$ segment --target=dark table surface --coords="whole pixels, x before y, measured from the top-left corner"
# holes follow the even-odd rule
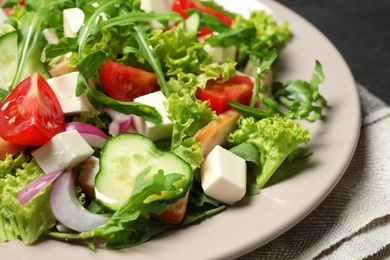
[[[319,0],[315,1],[309,0],[276,0],[291,9],[309,21],[327,36],[341,53],[348,64],[356,80],[370,91],[388,104],[390,104],[390,0]]]

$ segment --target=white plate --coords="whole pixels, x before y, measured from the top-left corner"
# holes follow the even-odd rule
[[[261,195],[244,199],[241,203],[199,224],[178,230],[170,231],[143,244],[132,248],[116,251],[100,250],[94,253],[84,246],[78,246],[52,240],[45,240],[34,246],[25,247],[20,241],[0,244],[0,254],[2,259],[37,259],[41,260],[66,259],[107,259],[111,260],[130,259],[223,259],[234,258],[265,244],[283,233],[301,220],[308,214],[324,199],[337,183],[346,169],[355,150],[360,128],[360,108],[358,95],[355,83],[350,71],[343,58],[326,37],[300,16],[276,2],[265,0],[261,2],[253,0],[227,1],[217,0],[233,11],[245,12],[249,9],[263,8],[265,4],[278,20],[289,22],[294,33],[293,38],[281,55],[282,68],[278,78],[282,80],[287,79],[310,79],[316,58],[322,63],[326,79],[320,90],[329,102],[326,121],[313,124],[304,123],[312,129],[312,141],[310,145],[315,154],[308,159],[287,167],[291,177],[278,182],[273,181],[273,185],[263,189]]]

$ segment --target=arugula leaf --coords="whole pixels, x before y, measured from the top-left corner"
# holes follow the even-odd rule
[[[226,10],[221,6],[216,3],[212,0],[194,0],[194,2],[196,2],[202,5],[212,9],[222,14],[224,14],[233,18],[235,18],[236,14],[228,11],[229,10]]]
[[[61,26],[59,23],[58,15],[60,15],[59,10],[65,9],[64,7],[73,5],[73,2],[69,0],[42,0],[40,1],[26,1],[27,8],[25,13],[21,17],[19,23],[16,23],[21,27],[16,28],[18,33],[18,53],[17,68],[12,82],[9,88],[11,91],[22,79],[22,75],[25,68],[26,64],[30,57],[32,55],[38,50],[44,48],[46,41],[42,32],[48,25],[55,27]]]
[[[252,117],[259,120],[268,117],[272,116],[276,114],[282,114],[282,113],[279,109],[279,103],[276,101],[272,99],[265,97],[264,97],[262,106],[266,109],[254,108],[250,107],[231,100],[228,102],[229,106],[235,109],[240,112],[243,116],[248,117]]]
[[[77,84],[76,95],[85,94],[88,98],[91,104],[96,110],[100,109],[102,105],[107,105],[116,110],[125,114],[134,114],[144,118],[146,120],[151,122],[155,124],[161,124],[162,120],[160,113],[153,107],[143,104],[135,102],[125,102],[116,100],[109,97],[104,94],[98,90],[92,87],[84,76],[81,73],[78,78]]]
[[[310,82],[304,81],[302,80],[288,81],[286,83],[276,82],[273,87],[275,100],[265,97],[264,96],[262,105],[266,108],[265,109],[259,108],[252,108],[233,101],[229,101],[229,105],[241,113],[246,117],[252,117],[258,119],[269,117],[275,115],[282,115],[295,120],[298,119],[304,119],[311,122],[323,119],[322,111],[327,105],[327,101],[319,92],[318,85],[323,83],[325,78],[320,62],[316,61],[315,69],[311,78]],[[285,111],[279,108],[280,104],[289,110]]]
[[[171,92],[166,82],[164,74],[161,67],[160,61],[149,40],[149,38],[145,32],[146,28],[139,25],[135,25],[133,28],[133,35],[136,40],[139,44],[140,52],[152,67],[157,76],[159,86],[160,86],[162,91],[166,97],[170,96]]]
[[[327,105],[327,101],[319,92],[318,85],[323,83],[325,79],[320,61],[316,61],[314,72],[309,83],[301,80],[289,81],[283,84],[279,82],[274,85],[274,92],[275,98],[283,105],[289,109],[285,116],[294,119],[305,119],[309,121],[315,121],[323,118],[322,111]]]

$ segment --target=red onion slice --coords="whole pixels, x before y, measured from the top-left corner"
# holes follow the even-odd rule
[[[65,125],[65,130],[67,131],[74,130],[78,131],[88,144],[96,148],[102,148],[102,147],[108,138],[108,136],[100,129],[90,124],[82,122],[70,122]]]
[[[38,178],[27,185],[20,191],[17,193],[16,197],[23,206],[25,205],[31,200],[39,193],[57,178],[64,170],[58,170],[44,175]]]
[[[78,200],[75,194],[75,186],[76,172],[73,170],[67,170],[56,179],[51,190],[50,197],[50,203],[52,212],[56,219],[65,226],[73,230],[81,232],[89,231],[106,223],[109,219],[108,217],[93,213],[85,209]]]
[[[117,111],[111,108],[107,107],[103,109],[110,117],[112,121],[111,122],[108,129],[109,134],[113,136],[126,132],[143,134],[145,131],[146,127],[145,120],[142,118],[135,115],[127,115],[123,113]]]

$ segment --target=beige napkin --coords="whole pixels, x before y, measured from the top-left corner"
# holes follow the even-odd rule
[[[279,237],[266,245],[239,258],[241,260],[264,259],[333,259],[351,260],[360,259],[390,259],[390,107],[371,94],[363,86],[358,86],[361,99],[362,113],[362,127],[359,142],[353,158],[346,172],[335,188],[321,204],[309,215],[297,225]]]

